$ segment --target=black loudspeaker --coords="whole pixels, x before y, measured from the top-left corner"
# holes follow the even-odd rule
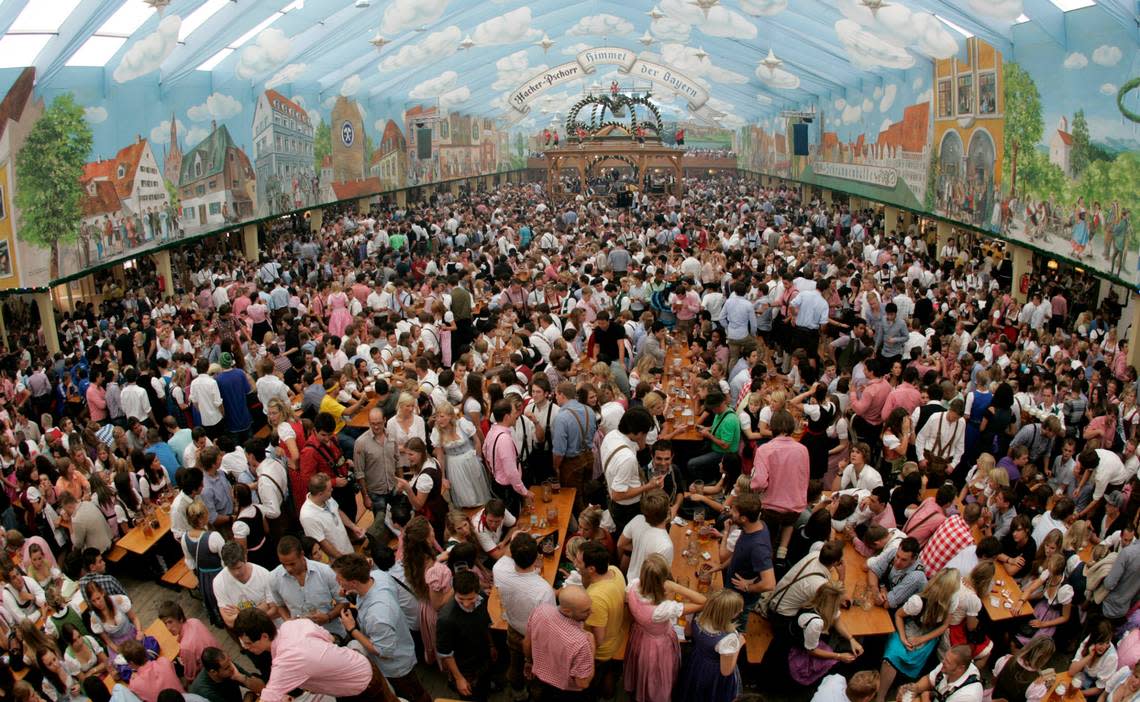
[[[616,206],[620,208],[628,208],[632,206],[633,198],[633,193],[627,191],[625,192],[620,192],[616,194]]]
[[[418,160],[427,160],[431,159],[432,153],[432,129],[428,128],[417,129],[416,137],[417,147],[417,156]]]
[[[809,155],[808,140],[808,125],[804,123],[798,123],[793,125],[793,155],[800,156],[805,156]]]

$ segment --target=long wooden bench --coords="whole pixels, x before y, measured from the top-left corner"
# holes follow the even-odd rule
[[[161,581],[167,585],[189,589],[193,589],[197,587],[197,580],[195,575],[187,566],[185,559],[181,559],[162,575]]]
[[[109,550],[105,556],[105,561],[117,563],[122,560],[128,553],[128,551],[120,545],[116,544]]]

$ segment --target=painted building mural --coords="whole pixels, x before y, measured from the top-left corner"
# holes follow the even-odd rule
[[[791,156],[791,123],[800,120],[773,116],[737,130],[740,167],[783,176],[945,217],[1032,246],[1132,284],[1140,283],[1140,237],[1133,222],[1140,199],[1140,52],[1135,35],[1096,5],[1064,13],[1065,46],[1030,21],[1011,25],[1016,62],[982,37],[962,37],[956,49],[905,70],[901,80],[888,80],[794,107],[799,114],[811,114],[808,157]],[[842,40],[850,20],[874,31],[873,23],[853,12],[835,25]],[[889,65],[891,58],[869,58],[853,45],[848,54]]]

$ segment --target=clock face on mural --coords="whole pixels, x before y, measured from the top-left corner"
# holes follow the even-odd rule
[[[350,147],[354,144],[355,133],[353,125],[349,120],[342,123],[341,132],[341,138],[345,147]]]

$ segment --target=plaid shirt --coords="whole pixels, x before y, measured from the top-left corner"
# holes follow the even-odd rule
[[[971,528],[960,515],[955,514],[946,519],[933,534],[922,550],[920,556],[920,560],[928,577],[932,577],[965,547],[974,544]]]
[[[95,582],[99,585],[101,589],[109,595],[122,595],[127,596],[128,594],[120,582],[114,577],[106,574],[92,573],[88,573],[79,579],[77,584],[88,606],[91,604],[86,591],[86,584],[89,582]]]

